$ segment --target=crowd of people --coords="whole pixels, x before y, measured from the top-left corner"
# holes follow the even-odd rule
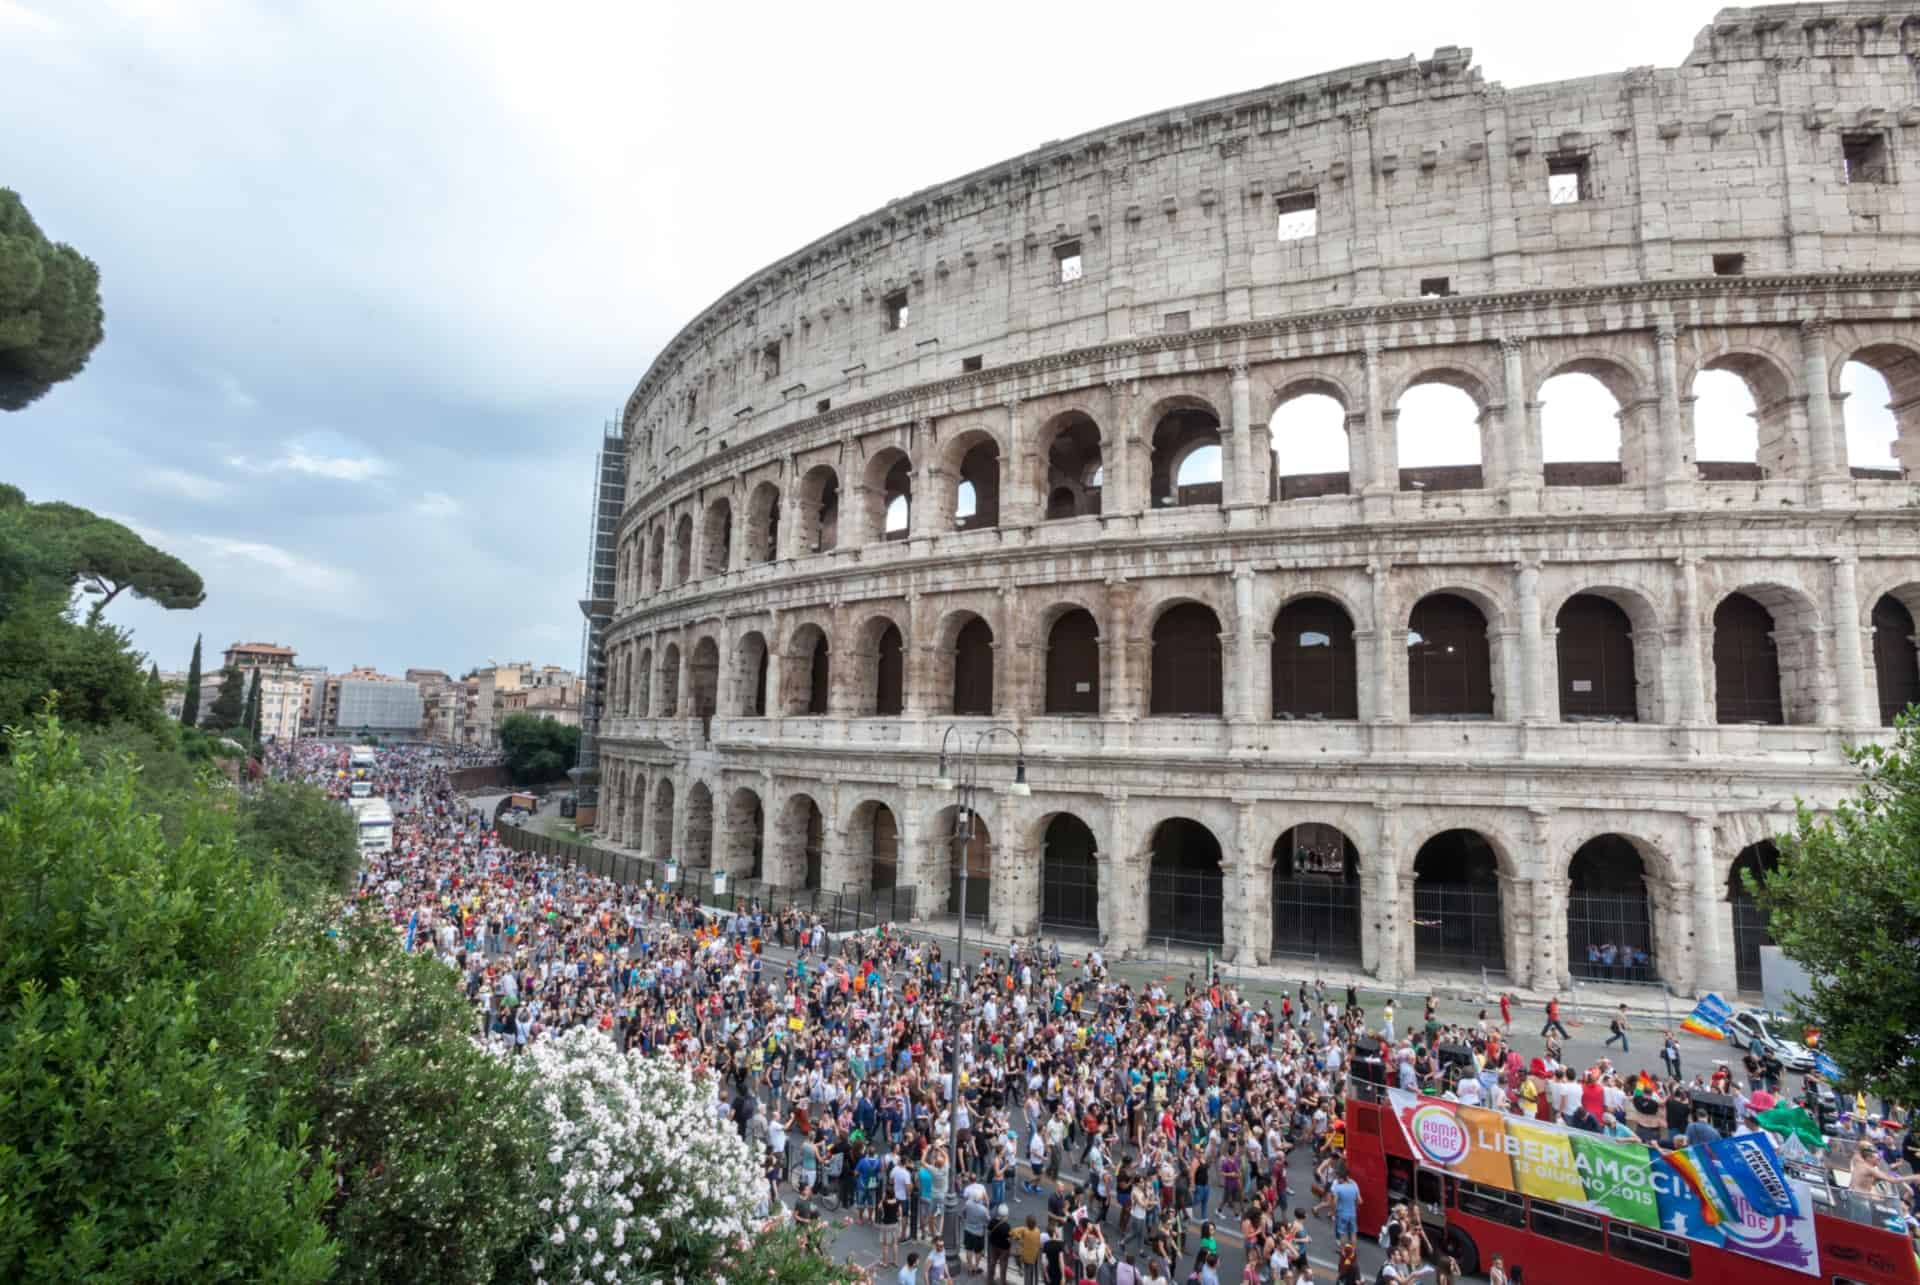
[[[762,1151],[767,1208],[790,1203],[802,1219],[836,1215],[877,1228],[880,1269],[900,1285],[943,1285],[967,1275],[1050,1285],[1221,1285],[1223,1237],[1244,1247],[1241,1285],[1295,1285],[1313,1278],[1310,1255],[1358,1283],[1359,1188],[1346,1173],[1343,1098],[1349,1062],[1361,1048],[1384,1059],[1390,1084],[1662,1146],[1699,1140],[1719,1127],[1691,1101],[1700,1092],[1726,1092],[1738,1105],[1731,1127],[1748,1130],[1779,1088],[1719,1066],[1684,1078],[1672,1038],[1662,1047],[1663,1075],[1600,1058],[1583,1067],[1566,1060],[1557,1008],[1535,1054],[1514,1044],[1510,1003],[1470,1025],[1443,1024],[1430,997],[1420,1021],[1398,1031],[1392,1004],[1369,1016],[1350,989],[1341,1003],[1316,984],[1260,1003],[1209,977],[1137,985],[1115,976],[1096,948],[1064,955],[1057,943],[993,947],[959,965],[939,946],[888,930],[839,936],[791,910],[713,910],[663,888],[621,884],[499,845],[487,819],[451,793],[443,766],[423,751],[382,751],[378,784],[399,817],[392,851],[371,857],[361,875],[355,912],[383,915],[412,950],[431,950],[457,974],[474,1008],[475,1034],[508,1056],[571,1026],[594,1025],[623,1048],[670,1054],[715,1073],[717,1110]],[[1915,1143],[1894,1112],[1861,1122],[1857,1173],[1913,1204]],[[1450,1280],[1457,1269],[1414,1216],[1389,1210],[1382,1280]],[[303,744],[280,751],[275,770],[337,789],[338,749]],[[1010,1189],[1045,1198],[1045,1214],[1012,1215]],[[949,1243],[943,1212],[956,1192],[958,1244]]]

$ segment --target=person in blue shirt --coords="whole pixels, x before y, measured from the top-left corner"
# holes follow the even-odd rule
[[[1340,1168],[1339,1177],[1331,1188],[1334,1201],[1334,1228],[1336,1241],[1343,1242],[1354,1237],[1357,1230],[1357,1212],[1361,1197],[1360,1188],[1347,1172],[1343,1163]]]

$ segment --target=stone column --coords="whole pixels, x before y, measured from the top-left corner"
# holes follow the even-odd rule
[[[1392,722],[1398,720],[1397,668],[1395,664],[1394,643],[1399,633],[1399,623],[1392,613],[1389,583],[1392,568],[1389,563],[1371,562],[1367,566],[1370,581],[1373,627],[1372,683],[1373,689],[1372,722]]]
[[[1521,681],[1519,711],[1519,721],[1538,723],[1547,721],[1545,690],[1545,665],[1539,595],[1539,563],[1528,560],[1517,565],[1516,576],[1517,612],[1519,619],[1521,659]]]
[[[737,708],[735,695],[737,676],[735,672],[733,618],[723,614],[719,620],[715,638],[719,654],[715,690],[715,722],[734,716]]]
[[[1101,512],[1105,516],[1137,513],[1141,506],[1138,498],[1130,443],[1134,440],[1137,426],[1133,423],[1136,398],[1125,381],[1111,381],[1106,384],[1111,410],[1111,420],[1102,436],[1102,459],[1104,471]]]
[[[1256,502],[1252,448],[1250,382],[1247,363],[1243,360],[1235,360],[1230,367],[1231,473],[1224,495],[1229,505],[1244,505]]]
[[[730,527],[728,571],[742,571],[749,565],[747,547],[748,499],[742,478],[736,474],[729,489],[730,511]]]
[[[781,561],[790,561],[804,554],[800,539],[801,518],[803,507],[800,494],[801,480],[795,461],[789,456],[784,464],[780,501],[783,511],[779,525],[777,559]]]
[[[1799,328],[1802,382],[1805,386],[1809,435],[1809,465],[1812,479],[1817,482],[1840,482],[1850,477],[1844,434],[1834,415],[1829,380],[1828,354],[1826,349],[1829,326],[1825,318],[1813,317],[1802,322]]]
[[[1145,941],[1145,898],[1137,884],[1143,856],[1135,851],[1128,810],[1128,796],[1123,790],[1106,794],[1110,823],[1110,834],[1099,873],[1100,929],[1114,955],[1139,948]]]
[[[1681,406],[1677,359],[1677,332],[1671,320],[1663,319],[1657,324],[1655,332],[1655,379],[1658,404],[1660,483],[1658,490],[1663,508],[1683,508],[1691,504],[1695,477]]]
[[[898,855],[900,866],[896,877],[899,884],[914,889],[913,919],[923,921],[935,911],[927,886],[927,865],[926,836],[929,790],[917,784],[909,783],[905,791],[904,804],[899,820]]]
[[[1680,615],[1678,644],[1680,652],[1680,720],[1684,725],[1701,726],[1710,722],[1706,699],[1704,665],[1706,648],[1709,642],[1702,616],[1697,559],[1687,558],[1679,560],[1680,581],[1678,594]]]
[[[1412,875],[1410,862],[1403,871],[1398,851],[1399,831],[1397,808],[1391,801],[1374,803],[1375,832],[1371,851],[1362,854],[1363,911],[1362,966],[1384,983],[1394,984],[1411,973],[1413,940],[1411,883]],[[1365,894],[1370,885],[1373,896]]]
[[[1504,488],[1509,492],[1511,512],[1531,512],[1537,509],[1539,491],[1543,484],[1542,453],[1534,436],[1525,360],[1525,339],[1509,336],[1501,340],[1505,405],[1501,426],[1506,441],[1497,445],[1505,465]]]
[[[1023,429],[1020,398],[1011,398],[1005,403],[1007,452],[999,501],[999,525],[1003,527],[1029,526],[1035,522],[1042,507],[1033,474],[1040,463],[1032,458],[1031,443]]]
[[[1110,718],[1131,720],[1141,712],[1136,694],[1131,689],[1128,659],[1128,640],[1131,632],[1130,617],[1135,594],[1132,585],[1120,576],[1107,579],[1107,616],[1102,639],[1107,654],[1108,670],[1104,682],[1103,713]]]
[[[1856,729],[1877,724],[1877,691],[1870,692],[1863,651],[1868,632],[1861,628],[1855,558],[1848,556],[1832,559],[1831,607],[1833,618],[1834,659],[1839,698],[1834,704],[1836,722]]]
[[[1569,886],[1565,872],[1559,868],[1557,854],[1553,845],[1553,810],[1537,806],[1529,808],[1529,835],[1532,848],[1527,865],[1538,873],[1534,886],[1534,912],[1532,917],[1534,966],[1531,981],[1537,988],[1566,986],[1570,980],[1567,962],[1567,893]],[[1513,912],[1503,905],[1503,917]]]
[[[931,419],[921,419],[915,422],[912,435],[912,490],[909,513],[909,536],[913,539],[921,539],[937,534],[933,526],[940,473],[935,458],[937,448]]]
[[[1233,640],[1235,675],[1233,703],[1228,710],[1229,721],[1239,723],[1254,721],[1259,715],[1253,707],[1256,621],[1253,606],[1253,589],[1254,573],[1250,564],[1243,563],[1236,566],[1232,573],[1235,608],[1235,626]]]
[[[1370,470],[1359,490],[1362,495],[1390,494],[1398,490],[1397,444],[1393,442],[1386,429],[1382,392],[1380,365],[1381,351],[1370,344],[1363,352],[1365,396],[1366,456],[1370,464]]]
[[[1730,995],[1734,989],[1734,963],[1731,946],[1731,911],[1722,895],[1722,881],[1718,878],[1714,833],[1717,815],[1709,812],[1688,815],[1692,839],[1693,937],[1695,949],[1694,987],[1696,995],[1711,990]]]
[[[1258,850],[1256,828],[1256,799],[1236,797],[1233,801],[1236,815],[1235,855],[1229,885],[1233,902],[1227,909],[1228,918],[1223,935],[1229,961],[1243,965],[1263,962],[1271,948],[1271,878],[1261,879],[1269,871]]]

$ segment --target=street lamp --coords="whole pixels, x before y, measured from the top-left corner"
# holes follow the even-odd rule
[[[968,750],[964,731],[957,725],[950,725],[943,734],[935,789],[957,791],[957,804],[952,840],[958,871],[957,921],[953,1011],[955,1015],[948,1043],[949,1075],[948,1167],[947,1213],[952,1221],[947,1234],[949,1245],[961,1245],[961,1208],[958,1145],[959,1068],[957,1036],[965,1001],[964,931],[967,913],[968,873],[967,851],[974,837],[980,751],[995,735],[1006,734],[1016,741],[1015,779],[1008,789],[1010,796],[1024,798],[1033,795],[1027,780],[1023,738],[1014,728],[996,724],[977,731]],[[950,762],[948,744],[957,737],[961,743]]]

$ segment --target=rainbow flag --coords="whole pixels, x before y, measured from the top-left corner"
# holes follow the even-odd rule
[[[1699,1036],[1715,1040],[1724,1040],[1726,1036],[1725,1025],[1731,1015],[1731,1008],[1723,998],[1712,992],[1702,996],[1691,1013],[1681,1023],[1682,1029]]]
[[[1733,1217],[1731,1202],[1717,1174],[1712,1171],[1712,1160],[1703,1152],[1696,1156],[1689,1148],[1660,1154],[1658,1158],[1673,1169],[1699,1204],[1702,1218],[1707,1227],[1716,1228]]]

